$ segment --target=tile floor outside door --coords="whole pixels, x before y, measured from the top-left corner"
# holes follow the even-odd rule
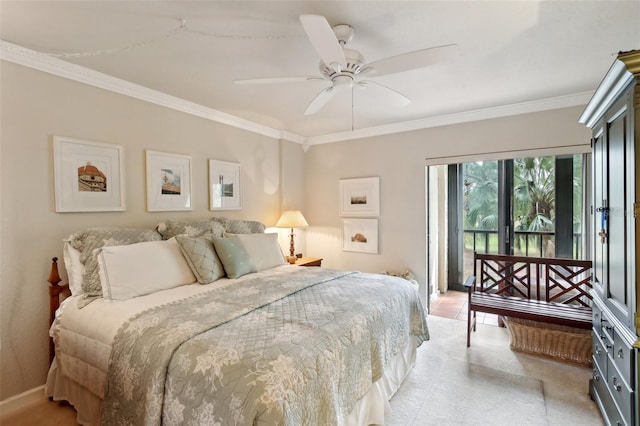
[[[468,312],[468,295],[466,292],[456,291],[448,291],[447,293],[438,295],[431,303],[430,315],[467,321]],[[476,316],[476,324],[482,324],[498,326],[498,319],[497,315],[478,312]]]

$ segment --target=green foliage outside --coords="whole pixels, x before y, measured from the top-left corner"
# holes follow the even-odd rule
[[[541,232],[555,232],[555,157],[514,158],[514,170],[513,203],[514,231]],[[465,230],[482,230],[495,232],[476,236],[476,250],[484,252],[486,247],[490,253],[497,253],[498,249],[497,231],[498,221],[498,161],[493,161],[467,163],[463,165],[463,225]],[[579,232],[581,228],[582,196],[582,157],[575,154],[573,164],[574,169],[573,176],[574,232]],[[536,255],[540,253],[540,243],[544,249],[554,239],[553,235],[535,236],[517,235],[514,242],[514,253],[524,255],[525,238],[529,238],[529,255]],[[473,234],[465,234],[465,248],[473,249]]]

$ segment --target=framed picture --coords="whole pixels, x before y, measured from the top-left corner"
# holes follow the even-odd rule
[[[379,216],[380,207],[379,196],[379,177],[372,177],[370,178],[344,179],[339,180],[340,206],[340,216],[353,217],[375,217]]]
[[[125,211],[123,152],[122,146],[75,139],[58,136],[53,136],[54,175],[54,187],[56,212],[86,212]]]
[[[378,254],[378,219],[343,219],[343,251],[347,251]]]
[[[191,189],[191,157],[183,155],[146,150],[147,211],[173,211],[192,210]]]
[[[209,159],[209,180],[210,202],[210,210],[236,210],[241,209],[240,163],[236,163]]]

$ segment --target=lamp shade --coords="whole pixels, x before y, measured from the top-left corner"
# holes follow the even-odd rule
[[[302,214],[299,210],[285,210],[282,214],[275,227],[284,228],[303,228],[309,226],[306,220]]]

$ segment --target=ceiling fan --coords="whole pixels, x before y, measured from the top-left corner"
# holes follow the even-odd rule
[[[312,45],[320,58],[320,76],[269,78],[265,78],[233,81],[237,85],[263,84],[325,80],[332,84],[321,91],[309,104],[304,113],[306,115],[314,114],[323,108],[340,87],[357,87],[378,86],[397,99],[404,106],[412,101],[409,97],[393,89],[374,81],[361,79],[365,74],[373,77],[391,74],[429,66],[433,64],[450,60],[459,56],[458,47],[454,44],[422,49],[397,55],[369,63],[365,63],[364,57],[356,50],[345,48],[346,44],[353,38],[354,30],[350,25],[342,24],[331,27],[324,16],[316,15],[300,15],[300,21]]]

